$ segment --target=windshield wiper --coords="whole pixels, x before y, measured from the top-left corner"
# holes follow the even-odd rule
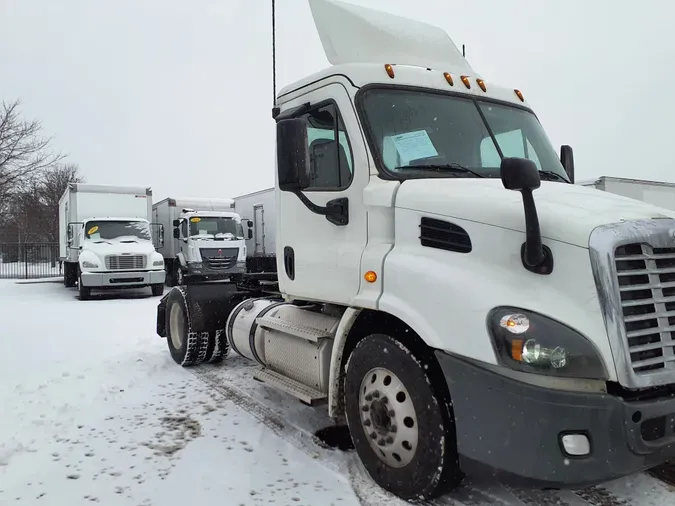
[[[551,171],[541,170],[539,171],[540,175],[544,175],[549,180],[559,181],[563,181],[567,183],[569,183],[569,181],[558,173]]]
[[[97,240],[92,242],[95,244],[99,244],[103,243],[112,244],[112,242],[105,240]]]
[[[459,164],[452,162],[454,163],[442,164],[416,165],[410,165],[398,167],[395,169],[423,169],[428,170],[443,171],[456,172],[470,174],[474,175],[476,177],[482,178],[487,177]]]

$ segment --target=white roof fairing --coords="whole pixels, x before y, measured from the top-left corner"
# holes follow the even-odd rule
[[[408,65],[430,68],[437,70],[478,76],[443,29],[429,24],[336,0],[309,0],[314,21],[328,61],[333,65],[339,65],[353,63],[368,63]]]

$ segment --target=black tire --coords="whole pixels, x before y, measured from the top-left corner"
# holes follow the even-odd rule
[[[65,288],[74,288],[78,281],[77,272],[73,265],[67,262],[63,262],[64,284]]]
[[[453,416],[449,396],[444,388],[435,386],[423,361],[397,340],[385,334],[373,334],[358,343],[348,360],[345,381],[345,396],[346,416],[353,442],[362,463],[374,481],[383,488],[406,500],[429,500],[460,484],[463,476],[459,467]],[[418,435],[415,447],[403,437],[413,440],[414,429]],[[394,388],[398,380],[402,386]],[[385,385],[380,393],[378,385]],[[403,421],[400,428],[395,425]],[[398,461],[398,467],[391,464]]]
[[[78,283],[79,299],[82,300],[89,300],[91,297],[91,289],[92,288],[83,286],[81,274],[80,274],[78,278]]]
[[[169,292],[166,304],[165,322],[167,344],[173,360],[178,364],[184,367],[196,365],[203,361],[207,353],[208,339],[201,333],[192,332],[191,322],[185,298],[185,293],[179,286]],[[172,326],[172,317],[175,319]]]
[[[164,285],[162,282],[161,284],[157,284],[151,285],[152,295],[155,296],[162,296],[164,292]]]
[[[208,338],[209,342],[206,357],[206,362],[213,364],[217,364],[222,363],[225,358],[229,355],[230,350],[230,346],[225,333],[225,328],[214,332],[208,332]]]

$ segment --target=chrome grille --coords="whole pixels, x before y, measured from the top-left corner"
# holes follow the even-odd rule
[[[147,257],[144,255],[109,255],[105,257],[106,270],[130,270],[145,269],[146,267]]]
[[[236,263],[239,251],[239,248],[206,248],[200,250],[203,261],[208,268],[215,270],[225,270],[233,267]]]
[[[646,243],[633,243],[618,247],[615,251],[615,263],[618,280],[624,326],[631,366],[637,376],[661,369],[675,369],[675,247],[665,248],[656,248]]]

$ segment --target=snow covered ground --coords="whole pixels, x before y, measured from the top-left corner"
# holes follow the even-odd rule
[[[130,506],[176,506],[185,504],[353,506],[404,505],[378,488],[364,474],[353,451],[346,452],[321,446],[311,434],[330,423],[324,411],[311,409],[250,379],[251,368],[234,355],[224,365],[182,369],[171,361],[164,341],[155,335],[155,309],[159,298],[149,297],[149,290],[95,296],[91,301],[78,301],[75,290],[64,288],[60,282],[19,283],[0,280],[0,455],[0,505],[66,504],[73,506],[95,503]],[[666,484],[644,473],[580,492],[527,491],[505,486],[488,477],[475,477],[449,496],[434,502],[435,505],[572,506],[655,506],[675,503],[675,492]]]

